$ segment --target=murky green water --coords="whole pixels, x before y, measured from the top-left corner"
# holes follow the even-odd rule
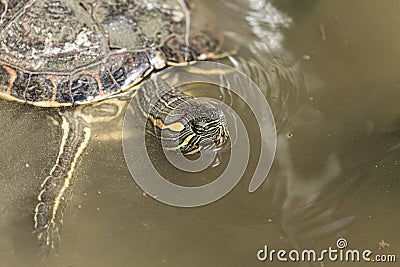
[[[399,147],[400,111],[398,100],[400,96],[399,55],[400,2],[396,1],[305,1],[287,0],[267,2],[263,0],[197,1],[196,23],[206,23],[210,29],[225,32],[227,45],[236,44],[241,47],[238,55],[224,62],[234,65],[252,77],[267,97],[275,117],[278,133],[277,155],[267,180],[258,191],[249,195],[247,188],[257,160],[259,137],[248,109],[237,105],[237,110],[250,125],[249,131],[253,152],[246,175],[232,192],[220,200],[205,207],[186,209],[164,205],[143,194],[133,181],[125,164],[120,138],[121,124],[96,124],[93,129],[93,138],[75,174],[74,195],[64,215],[61,246],[57,256],[53,255],[44,263],[37,258],[38,249],[33,230],[32,213],[41,181],[47,174],[57,156],[60,130],[50,118],[57,118],[56,112],[2,101],[0,107],[0,163],[0,266],[284,266],[363,266],[367,263],[330,262],[301,263],[259,262],[256,252],[266,245],[271,249],[314,249],[318,251],[336,246],[337,238],[346,238],[350,249],[370,249],[375,254],[394,254],[400,258],[398,223],[400,219]],[[390,243],[390,247],[377,249],[380,240]],[[174,177],[178,183],[194,177]],[[375,266],[396,266],[389,263],[374,263]],[[208,175],[197,175],[196,179],[207,179]]]

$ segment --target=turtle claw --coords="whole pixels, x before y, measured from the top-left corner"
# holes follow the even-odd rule
[[[37,236],[40,249],[40,251],[38,257],[44,260],[46,260],[49,256],[52,251],[55,256],[58,256],[58,251],[60,242],[60,238],[59,229],[56,225],[52,224],[49,224],[45,226],[37,229],[33,232],[38,235]]]
[[[60,237],[59,230],[57,222],[49,221],[48,216],[45,215],[49,213],[48,205],[43,203],[39,203],[36,209],[35,217],[35,229],[33,232],[33,234],[37,235],[39,247],[40,247],[39,258],[46,260],[50,254],[51,250],[55,250],[55,255],[57,255],[58,247],[59,249]]]

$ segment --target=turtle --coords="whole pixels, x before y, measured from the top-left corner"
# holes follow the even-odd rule
[[[178,146],[170,147],[188,155],[221,146],[228,140],[229,135],[223,111],[209,103],[190,103],[191,96],[169,86],[161,78],[147,84],[143,82],[154,74],[166,68],[226,56],[221,50],[222,40],[206,30],[190,34],[191,2],[183,0],[0,0],[0,98],[24,103],[43,108],[56,108],[61,118],[62,137],[58,156],[49,174],[42,182],[33,215],[34,229],[42,253],[46,254],[59,245],[62,216],[71,190],[74,169],[91,137],[90,127],[96,106],[111,98],[130,97],[136,100],[139,116],[148,121],[154,135],[160,139],[161,129],[178,133]],[[179,106],[178,115],[167,125],[164,121],[166,114]],[[156,98],[158,102],[151,111],[145,112],[143,107]],[[111,110],[116,102],[111,102]]]

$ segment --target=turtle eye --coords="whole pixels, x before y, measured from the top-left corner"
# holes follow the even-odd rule
[[[197,121],[193,122],[192,121],[192,126],[191,126],[193,131],[195,134],[199,134],[199,135],[204,133],[206,130],[206,123],[205,123],[201,121],[195,122]]]

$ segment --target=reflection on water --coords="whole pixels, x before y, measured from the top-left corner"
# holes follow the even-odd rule
[[[292,24],[292,19],[278,10],[270,3],[265,1],[253,0],[249,0],[249,4],[250,8],[246,17],[246,19],[251,27],[251,31],[259,38],[259,41],[255,40],[252,41],[252,45],[257,47],[261,51],[266,52],[270,52],[282,48],[282,42],[284,38],[281,28],[287,28]]]
[[[395,223],[399,221],[399,113],[398,101],[400,94],[398,72],[400,61],[398,56],[399,1],[387,1],[384,6],[376,1],[305,1],[303,5],[293,0],[277,1],[196,1],[194,22],[205,23],[209,28],[226,33],[226,46],[240,46],[239,54],[224,61],[246,73],[260,86],[271,105],[279,133],[276,159],[269,177],[260,190],[248,195],[247,188],[259,151],[254,149],[245,177],[229,195],[209,206],[192,209],[181,209],[164,205],[148,197],[133,182],[125,165],[120,140],[121,126],[118,122],[94,125],[92,142],[75,175],[74,196],[65,214],[61,247],[58,256],[51,256],[45,264],[52,266],[254,266],[272,263],[257,263],[256,252],[266,244],[274,249],[321,249],[334,246],[338,237],[346,237],[351,248],[370,249],[375,253],[400,254]],[[57,118],[55,112],[1,101],[0,110],[1,181],[0,194],[0,257],[4,266],[44,266],[37,258],[36,240],[32,233],[32,210],[41,178],[47,174],[57,154],[60,130],[51,118]],[[202,94],[228,99],[251,128],[255,122],[248,109],[222,91],[203,89]],[[208,180],[211,174],[218,174],[226,163],[227,157],[220,157],[220,164],[206,175],[173,177],[177,183],[194,184],[190,179]],[[302,264],[294,263],[290,266],[360,266],[360,263],[325,263]],[[258,132],[250,130],[252,149],[259,144]],[[318,29],[321,22],[326,29],[327,41],[322,40]],[[380,239],[390,243],[390,247],[378,250]],[[172,173],[165,162],[159,161],[162,171]],[[276,261],[273,266],[284,266]]]

